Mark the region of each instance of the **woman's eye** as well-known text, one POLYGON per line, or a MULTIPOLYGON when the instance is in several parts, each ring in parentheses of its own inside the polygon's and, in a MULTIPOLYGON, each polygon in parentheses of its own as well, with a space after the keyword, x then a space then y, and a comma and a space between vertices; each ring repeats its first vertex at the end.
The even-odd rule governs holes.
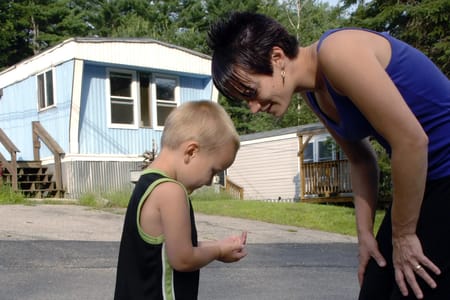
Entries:
POLYGON ((250 100, 255 98, 257 94, 257 90, 252 88, 247 88, 249 89, 244 90, 244 95, 247 99, 251 99, 250 100))

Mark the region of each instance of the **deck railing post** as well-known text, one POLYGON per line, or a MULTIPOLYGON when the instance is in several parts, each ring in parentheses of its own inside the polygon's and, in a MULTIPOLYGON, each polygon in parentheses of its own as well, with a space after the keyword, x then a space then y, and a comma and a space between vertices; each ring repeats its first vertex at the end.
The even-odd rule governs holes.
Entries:
POLYGON ((32 124, 34 152, 35 160, 39 160, 40 154, 39 155, 40 143, 40 139, 44 142, 53 154, 54 155, 55 173, 55 178, 56 188, 59 195, 63 189, 62 178, 62 168, 61 159, 65 154, 62 148, 58 144, 38 121, 33 121, 32 124))
POLYGON ((0 153, 0 159, 1 163, 8 171, 11 176, 11 186, 13 190, 14 191, 18 191, 17 165, 17 157, 16 153, 20 151, 8 137, 4 131, 0 128, 0 141, 2 144, 10 154, 11 158, 11 162, 8 162, 4 156, 0 153))

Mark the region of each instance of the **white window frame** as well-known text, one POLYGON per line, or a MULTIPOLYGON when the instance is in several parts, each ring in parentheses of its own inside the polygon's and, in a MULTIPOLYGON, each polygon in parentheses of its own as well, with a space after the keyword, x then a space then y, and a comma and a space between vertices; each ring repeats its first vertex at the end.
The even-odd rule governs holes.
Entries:
POLYGON ((56 83, 55 68, 49 68, 40 73, 36 74, 36 85, 37 105, 38 111, 43 111, 56 106, 56 83), (51 94, 53 99, 53 103, 49 105, 48 102, 48 98, 49 92, 47 88, 47 78, 46 74, 51 71, 52 81, 52 89, 51 94), (43 76, 44 101, 45 102, 43 107, 41 107, 40 94, 40 88, 39 77, 43 76))
POLYGON ((158 125, 158 104, 169 104, 169 105, 173 104, 176 109, 180 104, 180 92, 179 77, 177 76, 158 73, 152 73, 152 85, 151 90, 152 98, 151 96, 152 102, 151 104, 152 108, 152 112, 153 128, 161 130, 165 127, 158 125), (174 101, 170 101, 157 99, 157 94, 156 87, 157 89, 156 79, 158 78, 174 80, 176 85, 174 91, 174 101))
POLYGON ((324 136, 320 138, 319 138, 316 140, 317 162, 330 161, 336 160, 336 153, 335 149, 336 147, 335 142, 334 144, 331 136, 324 136), (320 156, 320 143, 324 143, 327 147, 326 143, 332 143, 331 146, 331 158, 327 157, 327 159, 322 159, 320 156))
MULTIPOLYGON (((319 154, 319 143, 332 139, 331 135, 326 134, 322 134, 320 135, 314 136, 309 142, 308 144, 312 144, 313 150, 313 159, 312 161, 310 160, 304 162, 315 162, 328 161, 326 160, 320 160, 319 154)), ((336 160, 336 148, 335 150, 336 145, 334 144, 333 143, 332 155, 332 159, 330 160, 336 160)))
POLYGON ((113 128, 138 129, 139 127, 140 118, 139 114, 140 112, 138 100, 138 94, 137 73, 136 71, 124 69, 116 69, 110 68, 107 69, 106 92, 106 103, 107 119, 108 127, 113 128), (131 95, 129 98, 131 100, 133 108, 133 123, 129 124, 117 123, 112 123, 111 108, 112 95, 111 94, 111 84, 110 80, 111 76, 111 73, 118 73, 127 74, 131 75, 131 85, 130 89, 131 95))

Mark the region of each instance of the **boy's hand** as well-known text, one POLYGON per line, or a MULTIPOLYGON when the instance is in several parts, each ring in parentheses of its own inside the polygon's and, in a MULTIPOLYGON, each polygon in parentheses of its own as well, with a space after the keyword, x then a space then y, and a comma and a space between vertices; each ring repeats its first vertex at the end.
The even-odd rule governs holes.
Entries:
POLYGON ((247 231, 243 231, 241 235, 241 241, 242 245, 246 245, 247 239, 247 231))
POLYGON ((218 244, 220 252, 218 260, 227 263, 234 262, 238 261, 247 255, 247 251, 245 246, 247 235, 244 231, 240 237, 236 236, 231 236, 222 240, 218 241, 218 244))

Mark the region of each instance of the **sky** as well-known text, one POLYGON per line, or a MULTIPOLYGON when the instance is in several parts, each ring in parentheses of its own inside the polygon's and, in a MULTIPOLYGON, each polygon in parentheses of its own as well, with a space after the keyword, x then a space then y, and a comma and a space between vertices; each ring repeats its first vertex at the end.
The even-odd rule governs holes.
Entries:
POLYGON ((338 0, 322 0, 322 2, 326 2, 330 4, 330 6, 334 6, 338 4, 337 3, 340 1, 338 0))

